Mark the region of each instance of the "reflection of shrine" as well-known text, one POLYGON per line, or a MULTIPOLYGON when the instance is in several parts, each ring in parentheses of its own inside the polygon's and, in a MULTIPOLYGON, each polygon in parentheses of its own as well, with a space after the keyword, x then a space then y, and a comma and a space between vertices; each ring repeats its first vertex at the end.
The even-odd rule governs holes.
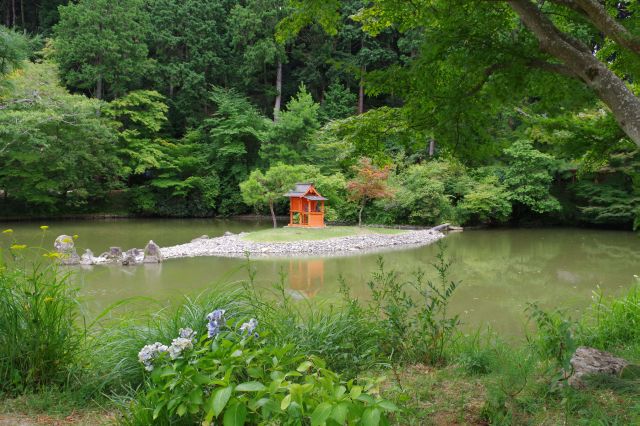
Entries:
POLYGON ((324 259, 307 260, 299 259, 290 259, 289 276, 290 289, 300 293, 308 298, 313 298, 322 287, 324 283, 324 259))

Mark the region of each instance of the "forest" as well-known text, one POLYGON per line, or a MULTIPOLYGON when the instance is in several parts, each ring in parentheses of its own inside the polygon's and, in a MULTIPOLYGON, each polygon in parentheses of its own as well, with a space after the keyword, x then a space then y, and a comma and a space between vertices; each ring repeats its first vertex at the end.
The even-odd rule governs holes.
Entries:
POLYGON ((635 2, 576 0, 556 0, 537 5, 528 0, 494 1, 443 1, 353 0, 320 2, 297 0, 97 0, 61 1, 0 0, 0 213, 4 217, 110 213, 136 216, 189 217, 227 216, 254 213, 286 213, 284 193, 294 181, 312 181, 328 199, 327 219, 336 221, 384 224, 541 225, 564 224, 632 229, 640 223, 640 101, 635 97, 640 63, 635 2), (383 187, 359 197, 352 188, 370 183, 372 174, 383 187))

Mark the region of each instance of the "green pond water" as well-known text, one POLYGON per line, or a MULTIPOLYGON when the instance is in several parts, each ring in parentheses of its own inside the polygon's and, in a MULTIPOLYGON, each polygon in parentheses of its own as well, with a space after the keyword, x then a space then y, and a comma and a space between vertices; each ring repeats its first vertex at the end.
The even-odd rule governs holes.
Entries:
MULTIPOLYGON (((557 307, 566 308, 575 318, 587 309, 598 286, 608 295, 620 294, 635 283, 634 275, 640 275, 640 237, 630 232, 557 228, 544 229, 507 229, 472 231, 451 234, 446 238, 447 252, 454 262, 452 278, 461 282, 452 302, 452 312, 459 313, 467 329, 472 330, 489 325, 498 332, 508 335, 522 334, 526 320, 525 309, 527 302, 536 302, 545 308, 557 307)), ((183 296, 194 296, 203 291, 246 278, 245 260, 219 257, 200 257, 168 260, 159 265, 74 267, 75 279, 80 286, 88 312, 96 313, 122 299, 140 296, 153 298, 157 303, 147 301, 131 304, 138 309, 176 304, 183 296)), ((419 269, 425 270, 428 276, 435 278, 431 264, 437 249, 434 245, 379 253, 334 257, 256 259, 251 263, 257 271, 257 285, 266 287, 277 281, 281 272, 286 273, 286 284, 291 296, 329 303, 338 297, 338 278, 342 275, 357 297, 368 298, 367 281, 375 270, 378 256, 382 255, 388 269, 396 269, 406 276, 419 269)), ((263 229, 271 226, 269 221, 260 222, 235 220, 190 220, 48 221, 49 229, 44 237, 43 247, 49 248, 58 234, 79 235, 76 245, 80 254, 88 247, 97 255, 113 246, 142 248, 151 238, 163 247, 186 242, 200 235, 219 236, 226 231, 237 232, 263 229)), ((38 223, 24 222, 20 223, 0 223, 0 229, 12 228, 14 237, 21 243, 38 246, 43 238, 38 223)), ((7 246, 9 237, 0 234, 2 245, 7 246)))

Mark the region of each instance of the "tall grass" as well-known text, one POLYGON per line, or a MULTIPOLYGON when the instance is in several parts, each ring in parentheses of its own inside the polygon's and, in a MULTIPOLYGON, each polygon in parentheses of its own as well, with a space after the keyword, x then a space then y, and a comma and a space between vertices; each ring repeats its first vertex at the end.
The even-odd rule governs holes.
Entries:
POLYGON ((640 351, 640 285, 636 285, 621 297, 604 297, 601 291, 594 293, 595 302, 581 323, 580 332, 580 340, 582 344, 593 346, 602 349, 609 349, 617 347, 628 347, 633 346, 640 351))
POLYGON ((36 266, 29 270, 14 268, 0 270, 0 391, 4 392, 15 393, 48 385, 63 385, 73 377, 79 364, 79 357, 85 337, 85 330, 80 320, 80 312, 77 300, 77 291, 70 285, 68 276, 53 266, 36 266))

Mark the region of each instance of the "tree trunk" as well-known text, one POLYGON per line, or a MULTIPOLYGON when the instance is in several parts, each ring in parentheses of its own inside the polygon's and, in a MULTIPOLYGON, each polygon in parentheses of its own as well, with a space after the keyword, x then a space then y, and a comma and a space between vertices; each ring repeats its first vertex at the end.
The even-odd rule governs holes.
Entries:
POLYGON ((14 0, 12 0, 11 4, 12 6, 12 28, 16 29, 15 28, 17 19, 16 8, 16 1, 14 0))
POLYGON ((362 216, 363 210, 365 206, 366 201, 367 200, 363 199, 358 214, 358 226, 361 227, 362 225, 362 216))
POLYGON ((571 74, 585 83, 610 108, 621 129, 640 147, 640 101, 620 78, 595 57, 589 48, 578 40, 560 31, 553 23, 537 6, 529 0, 508 0, 508 4, 520 17, 525 26, 535 35, 539 42, 541 50, 553 56, 562 62, 562 65, 554 64, 557 71, 565 74, 571 74))
POLYGON ((364 75, 366 70, 366 66, 362 64, 360 71, 359 91, 358 104, 358 114, 362 114, 364 111, 364 75))
POLYGON ((20 5, 21 21, 21 25, 24 33, 26 34, 25 17, 24 9, 24 5, 23 0, 20 0, 20 5))
POLYGON ((282 90, 282 63, 280 59, 278 59, 277 65, 276 88, 276 95, 274 108, 273 119, 275 121, 279 120, 278 119, 281 108, 282 90))
POLYGON ((274 229, 277 228, 276 216, 275 213, 274 209, 274 205, 273 201, 270 200, 269 203, 270 210, 272 218, 273 226, 274 229))
POLYGON ((435 152, 435 143, 436 143, 434 139, 430 139, 429 144, 429 149, 428 154, 429 152, 429 157, 433 157, 435 152))

